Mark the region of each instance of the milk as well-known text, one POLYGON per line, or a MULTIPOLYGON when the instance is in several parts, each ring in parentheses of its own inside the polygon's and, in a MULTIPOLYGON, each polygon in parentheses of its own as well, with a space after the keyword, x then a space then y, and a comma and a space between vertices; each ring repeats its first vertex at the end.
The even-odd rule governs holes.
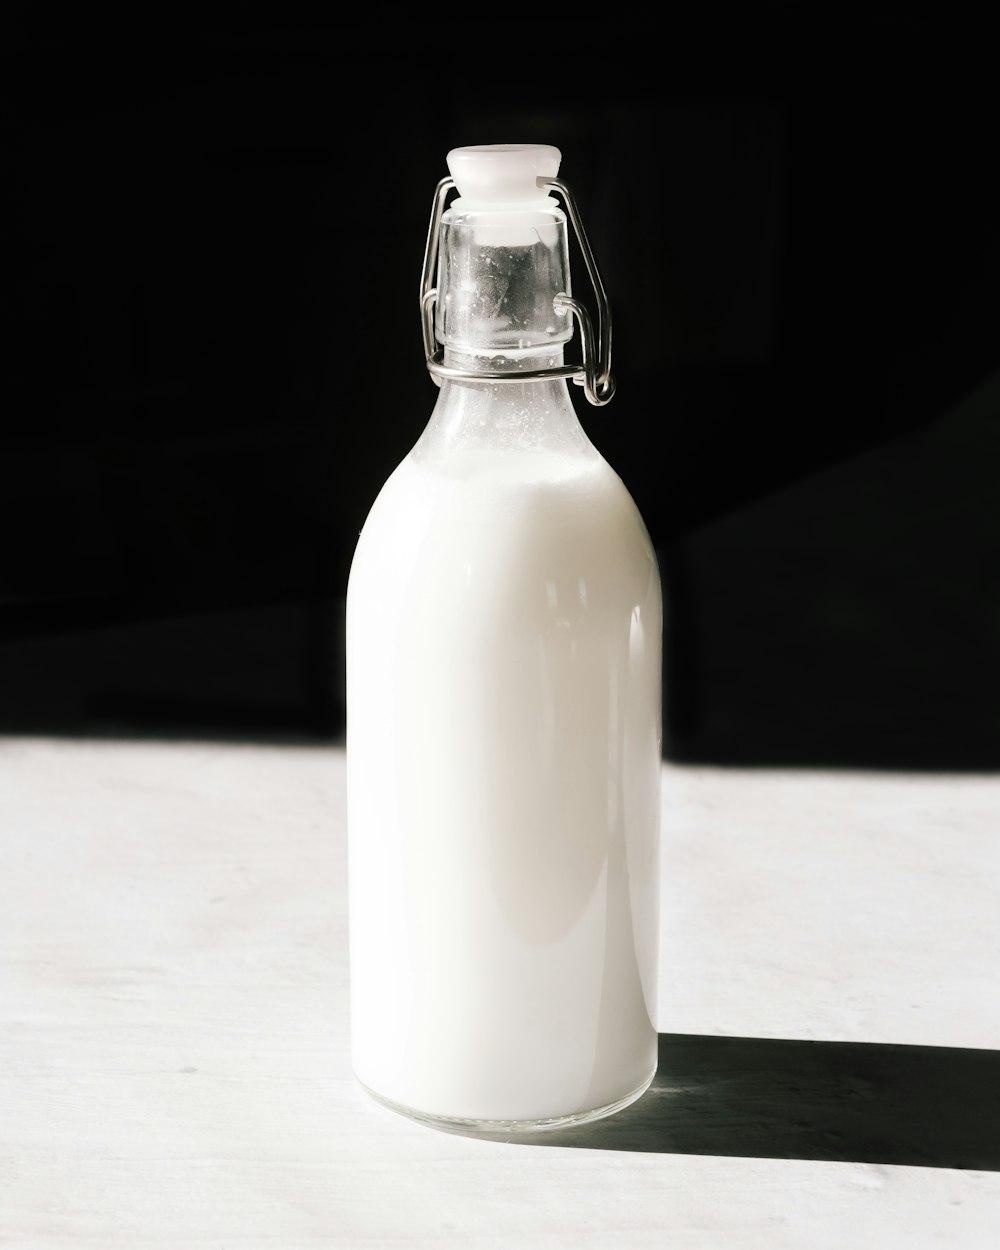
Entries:
POLYGON ((428 1121, 534 1123, 588 1117, 643 1092, 656 1067, 655 998, 659 875, 661 592, 655 557, 643 522, 621 479, 576 427, 571 437, 457 442, 446 454, 418 443, 385 483, 360 534, 350 574, 347 609, 347 720, 352 1054, 356 1076, 377 1098, 428 1121))

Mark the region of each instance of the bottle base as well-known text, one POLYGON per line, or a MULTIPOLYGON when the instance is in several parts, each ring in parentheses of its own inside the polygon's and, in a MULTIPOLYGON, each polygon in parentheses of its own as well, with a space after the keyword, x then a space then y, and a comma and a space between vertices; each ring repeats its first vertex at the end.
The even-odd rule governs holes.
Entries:
POLYGON ((512 1135, 540 1133, 590 1123, 615 1114, 639 1099, 651 1085, 656 1073, 655 1068, 643 1082, 623 1097, 602 1106, 562 1116, 533 1119, 481 1119, 434 1115, 396 1102, 383 1096, 359 1080, 359 1085, 373 1100, 386 1108, 424 1125, 443 1131, 464 1135, 487 1137, 508 1137, 512 1135))

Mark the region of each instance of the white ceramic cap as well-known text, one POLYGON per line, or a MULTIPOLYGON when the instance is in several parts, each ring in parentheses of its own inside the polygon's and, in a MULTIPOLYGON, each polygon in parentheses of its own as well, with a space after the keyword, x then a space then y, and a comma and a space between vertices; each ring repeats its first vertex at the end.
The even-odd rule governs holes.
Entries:
POLYGON ((465 208, 486 210, 513 207, 522 208, 535 204, 541 205, 548 199, 549 191, 537 183, 538 177, 553 178, 557 176, 562 154, 556 147, 542 144, 491 144, 459 147, 451 150, 447 156, 447 165, 465 208))

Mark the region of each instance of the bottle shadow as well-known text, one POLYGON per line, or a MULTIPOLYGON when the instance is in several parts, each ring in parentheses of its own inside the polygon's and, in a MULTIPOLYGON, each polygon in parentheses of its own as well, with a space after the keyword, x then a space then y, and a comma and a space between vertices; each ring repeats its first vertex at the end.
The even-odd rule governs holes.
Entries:
POLYGON ((644 1096, 618 1113, 593 1123, 525 1135, 505 1134, 496 1140, 543 1146, 706 1155, 834 1161, 1000 1171, 1000 1051, 912 1045, 660 1034, 658 1073, 644 1096))

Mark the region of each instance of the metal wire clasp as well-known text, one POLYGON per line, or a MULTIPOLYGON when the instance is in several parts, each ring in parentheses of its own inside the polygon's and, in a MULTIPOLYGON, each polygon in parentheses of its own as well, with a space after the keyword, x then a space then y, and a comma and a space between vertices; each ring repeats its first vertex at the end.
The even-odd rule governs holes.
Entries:
POLYGON ((557 294, 552 301, 556 312, 572 312, 580 328, 582 362, 550 368, 518 372, 467 372, 443 365, 443 351, 437 344, 434 332, 434 311, 438 292, 434 284, 440 236, 440 227, 448 193, 456 185, 450 176, 441 179, 436 188, 426 243, 420 293, 420 303, 424 346, 427 368, 438 386, 443 379, 482 380, 511 383, 564 378, 584 387, 588 401, 595 406, 603 406, 613 397, 615 385, 611 370, 611 319, 608 301, 572 192, 565 182, 556 178, 538 178, 538 186, 554 190, 562 197, 594 290, 597 306, 596 332, 585 306, 566 293, 557 294))

